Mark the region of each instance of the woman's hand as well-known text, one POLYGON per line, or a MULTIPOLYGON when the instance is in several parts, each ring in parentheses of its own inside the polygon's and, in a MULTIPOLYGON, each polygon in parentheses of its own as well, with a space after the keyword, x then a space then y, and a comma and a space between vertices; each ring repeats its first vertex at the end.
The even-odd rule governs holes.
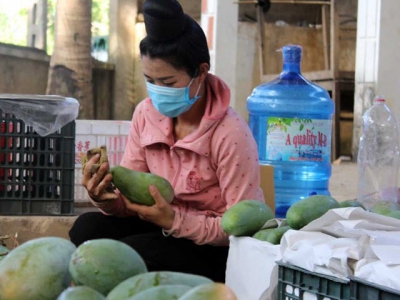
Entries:
POLYGON ((122 199, 125 203, 126 209, 131 212, 137 213, 140 218, 147 221, 151 222, 157 225, 166 230, 171 229, 174 221, 175 213, 170 204, 163 198, 158 190, 154 185, 149 186, 149 191, 155 201, 155 204, 151 206, 142 205, 133 203, 129 201, 126 197, 121 194, 122 199))
POLYGON ((107 161, 102 163, 97 171, 93 175, 91 172, 92 166, 98 162, 100 158, 100 154, 95 154, 86 164, 83 174, 82 184, 87 190, 89 195, 94 201, 99 202, 110 200, 114 200, 118 197, 114 191, 113 191, 111 182, 112 180, 112 176, 110 172, 109 173, 110 167, 107 161))

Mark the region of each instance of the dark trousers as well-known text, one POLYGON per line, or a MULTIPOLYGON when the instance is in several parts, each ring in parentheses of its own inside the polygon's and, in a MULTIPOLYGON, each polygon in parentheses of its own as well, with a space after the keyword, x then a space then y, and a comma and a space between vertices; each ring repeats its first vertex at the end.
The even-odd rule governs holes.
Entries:
POLYGON ((188 273, 200 275, 207 277, 217 282, 225 282, 225 274, 227 257, 229 247, 223 247, 207 245, 197 245, 193 241, 182 238, 175 238, 171 236, 165 237, 162 233, 161 228, 149 222, 144 221, 137 217, 119 218, 105 215, 100 212, 91 212, 80 215, 69 232, 70 239, 77 246, 88 240, 94 239, 105 238, 119 240, 129 245, 139 253, 145 262, 149 271, 171 271, 188 273))

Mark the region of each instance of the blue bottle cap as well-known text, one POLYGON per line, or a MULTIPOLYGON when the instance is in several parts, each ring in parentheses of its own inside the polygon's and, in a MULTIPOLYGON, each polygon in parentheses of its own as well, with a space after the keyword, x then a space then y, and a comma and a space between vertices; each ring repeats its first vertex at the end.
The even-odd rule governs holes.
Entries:
POLYGON ((283 47, 282 46, 283 57, 283 61, 286 62, 300 62, 301 58, 302 51, 302 47, 298 45, 292 45, 290 44, 283 47))

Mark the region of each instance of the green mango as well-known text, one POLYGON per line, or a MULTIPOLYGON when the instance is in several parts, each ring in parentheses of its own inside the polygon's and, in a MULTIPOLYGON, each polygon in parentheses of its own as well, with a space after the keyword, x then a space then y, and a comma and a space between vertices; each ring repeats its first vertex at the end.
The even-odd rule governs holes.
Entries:
POLYGON ((256 232, 252 237, 259 240, 263 241, 267 241, 268 236, 270 232, 274 229, 276 228, 265 228, 267 229, 262 229, 256 232))
POLYGON ((191 289, 181 296, 178 300, 238 300, 235 294, 230 287, 224 284, 219 282, 214 282, 216 283, 211 283, 200 285, 191 289))
POLYGON ((128 278, 138 274, 147 272, 147 268, 141 256, 132 248, 121 241, 109 239, 94 239, 81 244, 72 255, 70 260, 69 269, 73 283, 77 286, 84 285, 92 288, 105 296, 116 286, 121 282, 128 278))
POLYGON ((300 200, 292 205, 287 211, 286 216, 287 223, 291 228, 296 229, 300 229, 308 224, 312 221, 324 215, 327 211, 331 209, 340 208, 340 203, 330 196, 326 195, 314 195, 300 200))
POLYGON ((176 285, 176 284, 194 287, 201 284, 207 283, 211 283, 213 281, 206 277, 198 275, 192 274, 168 271, 154 271, 136 275, 125 280, 118 284, 107 296, 107 300, 114 300, 127 299, 145 290, 156 286, 167 285, 176 285))
POLYGON ((89 287, 85 286, 73 286, 75 287, 70 287, 62 292, 57 299, 58 300, 105 300, 106 298, 101 294, 95 290, 89 287))
POLYGON ((157 300, 174 300, 181 299, 179 298, 193 287, 182 285, 162 285, 153 287, 152 287, 141 292, 127 299, 128 300, 152 300, 150 299, 157 300))
POLYGON ((387 214, 386 215, 386 216, 395 218, 400 220, 400 210, 396 210, 398 211, 392 211, 387 214))
POLYGON ((376 213, 382 215, 386 215, 391 212, 394 211, 400 210, 400 206, 398 203, 389 201, 381 201, 376 203, 370 208, 370 212, 376 213))
POLYGON ((266 241, 274 245, 276 245, 280 244, 281 239, 285 232, 292 228, 289 227, 291 226, 282 226, 282 227, 263 229, 254 234, 253 237, 262 241, 266 241))
POLYGON ((131 202, 144 205, 151 206, 155 204, 155 202, 149 191, 149 186, 152 185, 156 186, 160 193, 167 202, 172 202, 174 195, 174 189, 168 180, 160 176, 150 173, 135 171, 129 169, 122 166, 115 166, 110 169, 112 176, 113 176, 112 181, 115 186, 124 196, 128 198, 131 202))
POLYGON ((264 202, 256 200, 243 200, 238 202, 229 208, 223 215, 221 220, 221 224, 222 228, 227 234, 235 236, 252 236, 256 232, 260 230, 265 223, 269 220, 274 218, 274 213, 270 207, 264 202))
POLYGON ((55 237, 42 237, 25 242, 8 253, 2 261, 0 265, 0 299, 9 300, 55 300, 61 292, 70 286, 71 282, 68 266, 70 258, 76 249, 75 245, 67 239, 55 237))
POLYGON ((352 200, 347 200, 339 202, 339 203, 342 208, 347 207, 361 207, 362 209, 366 210, 366 209, 362 203, 358 201, 356 200, 358 199, 350 199, 352 200))

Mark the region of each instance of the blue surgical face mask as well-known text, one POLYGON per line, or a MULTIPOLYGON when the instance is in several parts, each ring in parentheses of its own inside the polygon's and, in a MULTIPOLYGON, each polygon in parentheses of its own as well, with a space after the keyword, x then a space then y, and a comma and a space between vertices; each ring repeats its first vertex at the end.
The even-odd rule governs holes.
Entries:
POLYGON ((201 84, 199 86, 195 96, 191 100, 189 94, 189 88, 192 83, 194 79, 194 77, 190 82, 188 86, 184 88, 177 88, 161 86, 146 82, 147 90, 153 104, 158 111, 165 116, 173 118, 189 110, 196 100, 200 98, 198 94, 201 84))

